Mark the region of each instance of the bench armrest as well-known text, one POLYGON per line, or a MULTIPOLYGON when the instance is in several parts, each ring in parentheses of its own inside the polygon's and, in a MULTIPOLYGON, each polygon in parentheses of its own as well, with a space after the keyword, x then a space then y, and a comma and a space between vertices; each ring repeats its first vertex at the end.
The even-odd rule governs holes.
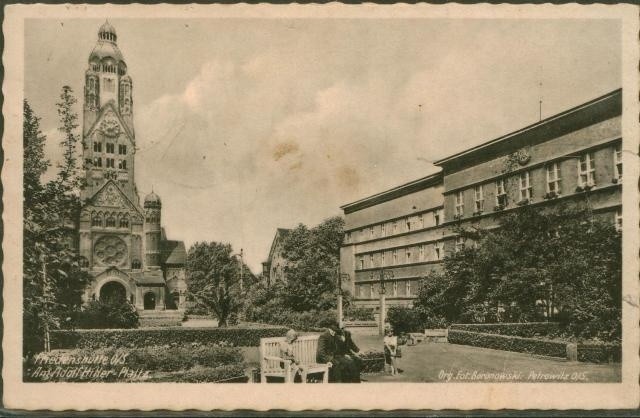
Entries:
POLYGON ((291 363, 291 360, 280 358, 282 357, 272 356, 264 356, 263 359, 266 360, 276 361, 280 362, 291 363))

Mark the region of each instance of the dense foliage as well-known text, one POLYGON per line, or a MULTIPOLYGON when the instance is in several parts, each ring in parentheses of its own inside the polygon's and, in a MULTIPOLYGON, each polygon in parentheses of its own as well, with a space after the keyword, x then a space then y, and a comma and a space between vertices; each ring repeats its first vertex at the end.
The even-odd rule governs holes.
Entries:
MULTIPOLYGON (((186 266, 189 284, 189 298, 193 300, 200 311, 214 314, 218 320, 218 325, 223 328, 235 319, 244 298, 240 287, 241 273, 240 262, 233 253, 231 245, 213 242, 197 242, 188 250, 186 266)), ((243 265, 242 272, 242 281, 248 285, 254 280, 248 268, 243 265)))
MULTIPOLYGON (((283 242, 283 257, 287 260, 284 270, 286 282, 279 281, 268 286, 263 283, 254 285, 247 296, 245 307, 245 318, 252 321, 284 325, 301 330, 319 329, 336 320, 337 286, 337 274, 340 248, 343 238, 344 220, 339 217, 332 217, 311 229, 301 224, 286 235, 283 242)), ((344 294, 345 309, 349 306, 350 295, 344 294)))
POLYGON ((57 105, 61 131, 63 138, 60 144, 63 150, 63 160, 57 167, 57 176, 44 184, 41 178, 51 163, 44 157, 44 146, 46 139, 40 130, 39 119, 25 100, 23 106, 24 189, 23 278, 23 323, 24 329, 23 350, 24 354, 45 349, 48 344, 49 330, 74 327, 82 304, 82 294, 89 278, 87 273, 80 269, 73 238, 80 208, 79 191, 83 184, 78 172, 80 167, 76 157, 82 145, 77 130, 78 126, 77 115, 74 111, 75 100, 71 88, 64 86, 57 105))
POLYGON ((198 328, 169 327, 165 328, 157 328, 85 330, 60 330, 52 332, 52 348, 96 348, 113 347, 134 348, 138 347, 170 345, 176 342, 206 344, 228 344, 234 346, 259 346, 261 338, 284 336, 288 328, 283 327, 245 328, 198 328))
POLYGON ((352 321, 372 321, 375 319, 374 314, 374 310, 370 308, 362 307, 355 306, 354 304, 349 304, 344 310, 344 319, 352 321))
POLYGON ((139 316, 137 311, 134 306, 126 301, 113 300, 99 301, 92 301, 83 308, 78 318, 77 324, 78 328, 95 329, 106 329, 111 328, 118 329, 137 328, 139 324, 139 316))
POLYGON ((547 211, 526 207, 504 217, 499 228, 492 230, 460 231, 470 245, 445 257, 442 273, 434 273, 425 278, 414 306, 423 318, 431 318, 445 323, 528 322, 549 320, 559 322, 564 335, 582 338, 593 338, 608 341, 619 339, 621 334, 621 236, 610 221, 593 214, 588 207, 563 205, 547 211))

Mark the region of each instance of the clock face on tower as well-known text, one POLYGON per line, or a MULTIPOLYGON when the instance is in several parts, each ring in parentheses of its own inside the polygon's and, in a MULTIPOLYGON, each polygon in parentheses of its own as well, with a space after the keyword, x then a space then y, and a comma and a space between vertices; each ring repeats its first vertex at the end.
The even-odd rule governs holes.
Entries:
POLYGON ((118 266, 124 263, 127 257, 127 245, 122 239, 116 236, 103 236, 96 241, 94 245, 94 260, 98 262, 99 264, 109 266, 118 266))
POLYGON ((103 120, 100 125, 100 128, 106 136, 111 137, 117 137, 120 133, 120 125, 117 119, 114 114, 109 113, 103 120))

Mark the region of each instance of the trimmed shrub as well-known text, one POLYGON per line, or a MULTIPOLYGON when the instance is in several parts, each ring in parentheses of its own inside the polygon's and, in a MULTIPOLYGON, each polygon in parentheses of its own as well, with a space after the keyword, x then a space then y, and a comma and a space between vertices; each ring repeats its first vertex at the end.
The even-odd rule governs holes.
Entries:
POLYGON ((78 316, 78 328, 89 329, 120 329, 137 328, 139 324, 139 315, 135 308, 131 303, 114 300, 103 301, 97 300, 89 303, 78 316))
POLYGON ((146 347, 141 349, 133 350, 127 358, 127 364, 131 367, 153 370, 164 371, 173 371, 186 370, 199 365, 205 367, 215 367, 228 364, 239 363, 243 361, 242 353, 235 347, 223 347, 215 345, 198 345, 195 342, 194 345, 187 345, 170 347, 166 346, 146 347))
POLYGON ((363 353, 361 356, 362 362, 362 366, 361 373, 376 373, 384 371, 385 362, 384 355, 383 351, 373 351, 371 352, 363 353))
POLYGON ((351 305, 345 309, 344 314, 344 320, 353 321, 374 321, 374 313, 373 309, 364 307, 360 307, 351 305))
POLYGON ((577 345, 578 361, 598 363, 617 362, 621 362, 622 352, 621 344, 593 343, 581 343, 577 345))
POLYGON ((542 337, 556 335, 559 331, 560 325, 556 322, 532 322, 528 323, 504 323, 482 324, 451 324, 450 329, 484 333, 523 337, 527 338, 536 337, 542 337))
POLYGON ((395 334, 399 335, 411 332, 417 332, 424 329, 423 325, 424 321, 422 319, 420 314, 417 310, 400 306, 393 306, 388 309, 387 318, 395 334))
POLYGON ((169 345, 176 342, 187 343, 212 344, 225 342, 235 346, 259 346, 260 338, 271 337, 280 337, 286 334, 287 328, 282 327, 264 328, 193 328, 172 327, 168 328, 119 329, 115 330, 79 330, 71 331, 63 330, 51 331, 51 342, 52 348, 90 348, 113 347, 125 347, 132 348, 169 345))
POLYGON ((449 329, 448 334, 448 342, 454 344, 467 345, 509 351, 526 353, 554 357, 566 358, 566 343, 545 340, 502 335, 467 331, 455 329, 449 329))

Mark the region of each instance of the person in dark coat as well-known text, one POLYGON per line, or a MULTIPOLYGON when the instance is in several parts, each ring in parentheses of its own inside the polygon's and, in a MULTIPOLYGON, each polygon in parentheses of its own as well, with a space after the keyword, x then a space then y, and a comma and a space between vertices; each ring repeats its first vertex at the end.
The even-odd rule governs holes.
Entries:
POLYGON ((360 382, 360 366, 359 359, 355 361, 357 351, 351 351, 357 347, 353 342, 349 332, 349 336, 344 335, 337 322, 328 325, 327 330, 319 336, 316 358, 317 363, 330 363, 329 376, 329 382, 360 382))
POLYGON ((345 368, 343 378, 343 382, 354 383, 360 383, 361 381, 360 374, 362 366, 362 361, 359 355, 360 350, 354 342, 352 338, 351 332, 343 328, 341 328, 338 341, 338 353, 343 356, 349 361, 345 363, 345 368))

